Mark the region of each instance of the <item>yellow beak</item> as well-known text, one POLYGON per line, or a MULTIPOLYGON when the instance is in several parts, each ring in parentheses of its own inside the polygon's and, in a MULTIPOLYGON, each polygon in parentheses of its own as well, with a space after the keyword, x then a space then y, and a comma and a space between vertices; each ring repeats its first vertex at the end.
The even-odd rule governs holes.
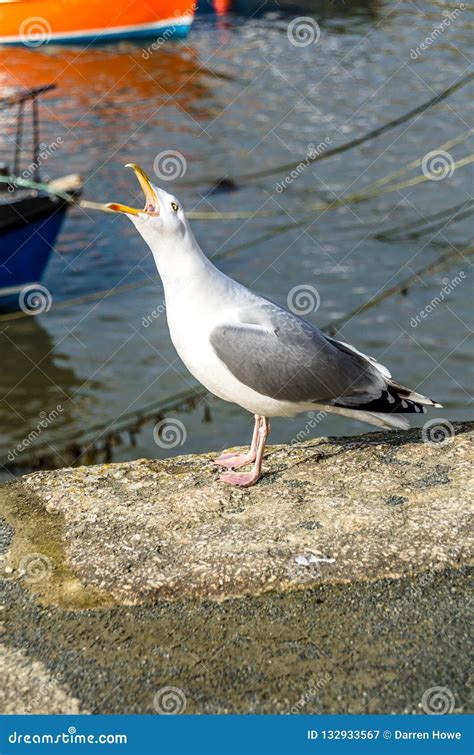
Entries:
POLYGON ((130 163, 125 166, 132 168, 136 175, 145 196, 145 208, 142 210, 117 203, 109 203, 104 206, 108 209, 115 212, 119 212, 136 215, 144 214, 155 215, 159 215, 159 202, 157 194, 148 177, 141 167, 136 164, 130 163))

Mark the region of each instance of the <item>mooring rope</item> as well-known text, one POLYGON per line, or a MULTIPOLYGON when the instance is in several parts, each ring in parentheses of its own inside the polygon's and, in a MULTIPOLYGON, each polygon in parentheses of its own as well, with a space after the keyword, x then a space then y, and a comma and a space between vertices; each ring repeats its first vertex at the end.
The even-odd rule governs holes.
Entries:
MULTIPOLYGON (((352 194, 345 197, 314 204, 304 213, 303 217, 272 229, 249 241, 238 244, 211 257, 212 261, 221 261, 240 251, 250 248, 307 223, 313 216, 314 210, 327 211, 345 204, 365 201, 389 193, 430 180, 430 175, 421 175, 400 183, 389 183, 394 179, 419 166, 424 158, 417 158, 399 170, 370 183, 362 192, 352 194)), ((48 311, 55 311, 103 299, 159 282, 158 276, 154 276, 139 281, 61 301, 51 307, 48 311)), ((15 180, 18 185, 38 190, 43 190, 61 197, 72 204, 83 206, 85 199, 78 203, 77 199, 60 190, 52 188, 45 184, 35 182, 28 179, 15 179, 14 177, 0 176, 0 183, 11 183, 15 180)), ((436 151, 443 151, 465 140, 473 130, 468 130, 441 145, 436 151)), ((17 320, 30 316, 34 313, 20 311, 0 315, 0 322, 17 320)), ((457 166, 458 168, 474 162, 474 153, 465 158, 451 164, 450 169, 453 173, 457 166)), ((208 213, 189 213, 190 217, 202 219, 208 218, 208 213)), ((242 213, 238 217, 262 217, 263 213, 242 213)), ((95 209, 102 207, 99 203, 87 202, 87 207, 95 209)), ((234 213, 219 213, 220 219, 229 219, 234 213)))
MULTIPOLYGON (((325 202, 310 203, 301 215, 306 216, 315 211, 323 211, 354 203, 359 203, 379 196, 433 180, 433 175, 428 169, 420 175, 402 182, 390 183, 394 180, 422 165, 426 154, 410 162, 400 169, 370 183, 360 191, 325 202)), ((14 176, 0 176, 0 183, 4 183, 45 192, 59 197, 72 205, 77 205, 81 208, 111 212, 105 204, 79 198, 46 183, 42 183, 14 176)), ((191 211, 186 214, 191 220, 232 220, 277 217, 281 217, 281 210, 239 211, 191 211)), ((443 152, 468 139, 470 135, 474 133, 474 129, 469 129, 430 151, 434 154, 443 152)), ((454 162, 447 166, 451 175, 457 168, 464 167, 474 161, 474 153, 454 162)))
POLYGON ((449 265, 456 259, 463 257, 470 257, 474 252, 474 246, 469 246, 466 248, 452 250, 439 257, 434 261, 414 273, 404 280, 386 289, 343 316, 334 320, 323 328, 323 331, 333 335, 339 330, 341 325, 347 324, 348 321, 366 311, 376 306, 385 300, 398 293, 406 294, 413 284, 423 277, 435 273, 449 265))
MULTIPOLYGON (((413 169, 413 167, 406 166, 403 170, 373 182, 360 191, 325 202, 321 201, 308 204, 304 212, 304 220, 295 222, 295 227, 306 221, 308 214, 318 211, 324 211, 334 209, 344 205, 357 204, 386 194, 395 192, 433 180, 433 176, 428 171, 405 181, 392 183, 388 183, 395 176, 413 169)), ((281 217, 281 210, 268 210, 266 211, 194 211, 187 213, 191 220, 239 220, 259 218, 281 217)), ((474 162, 474 152, 465 157, 451 163, 449 167, 450 173, 474 162)), ((423 158, 419 158, 408 165, 419 166, 423 158)), ((443 151, 444 144, 439 147, 432 152, 443 151)), ((467 132, 462 139, 467 138, 471 132, 467 132)))
POLYGON ((200 178, 193 181, 187 181, 182 185, 189 186, 197 186, 205 183, 217 186, 224 180, 237 183, 278 174, 284 174, 296 169, 302 161, 308 161, 312 163, 330 158, 335 155, 343 153, 379 136, 423 113, 444 100, 469 83, 474 77, 474 73, 470 73, 429 100, 409 111, 374 129, 359 137, 315 155, 305 155, 294 161, 265 169, 236 175, 232 177, 227 176, 219 178, 213 177, 200 178))
POLYGON ((471 198, 453 207, 447 208, 426 217, 392 227, 382 231, 372 234, 371 238, 389 242, 415 238, 448 226, 455 222, 462 220, 470 216, 474 210, 474 199, 471 198))

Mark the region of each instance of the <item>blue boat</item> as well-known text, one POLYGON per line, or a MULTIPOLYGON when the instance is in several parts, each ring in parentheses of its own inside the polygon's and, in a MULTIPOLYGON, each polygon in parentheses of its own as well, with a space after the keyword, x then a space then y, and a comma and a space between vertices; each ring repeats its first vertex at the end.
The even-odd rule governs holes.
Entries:
POLYGON ((21 149, 23 130, 24 105, 31 101, 33 112, 33 158, 28 168, 28 174, 33 182, 40 183, 40 156, 37 99, 40 94, 54 87, 50 86, 34 89, 0 101, 0 107, 18 107, 13 174, 8 165, 0 164, 0 175, 13 176, 11 183, 0 183, 0 312, 20 309, 26 291, 32 290, 41 280, 71 201, 79 195, 82 187, 82 180, 76 173, 52 181, 47 185, 51 192, 22 187, 21 182, 21 149))

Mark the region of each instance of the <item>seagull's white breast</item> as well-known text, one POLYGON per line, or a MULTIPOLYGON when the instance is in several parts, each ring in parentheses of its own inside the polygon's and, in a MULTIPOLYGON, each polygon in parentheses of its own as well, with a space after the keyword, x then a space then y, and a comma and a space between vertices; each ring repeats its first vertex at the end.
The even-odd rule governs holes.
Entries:
MULTIPOLYGON (((202 297, 187 296, 185 300, 181 298, 167 302, 167 315, 171 339, 180 357, 190 373, 212 393, 222 399, 239 405, 252 413, 267 416, 290 416, 298 412, 301 408, 285 401, 279 401, 255 391, 238 380, 218 357, 210 341, 210 335, 215 327, 226 324, 239 323, 238 309, 226 303, 226 299, 202 301, 202 297)), ((252 354, 248 354, 247 358, 252 360, 252 354)))

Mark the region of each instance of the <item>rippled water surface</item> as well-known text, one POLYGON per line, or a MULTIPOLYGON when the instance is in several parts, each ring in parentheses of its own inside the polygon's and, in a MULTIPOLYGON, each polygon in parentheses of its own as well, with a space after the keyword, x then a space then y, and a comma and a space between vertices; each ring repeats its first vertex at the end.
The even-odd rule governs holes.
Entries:
MULTIPOLYGON (((464 202, 473 187, 469 164, 440 180, 428 180, 356 203, 349 196, 466 133, 471 122, 472 94, 466 86, 432 109, 356 148, 299 170, 294 180, 285 171, 252 180, 238 179, 224 191, 209 193, 213 178, 231 177, 293 161, 324 141, 331 148, 360 136, 424 102, 465 76, 469 60, 471 10, 460 11, 422 51, 415 50, 447 16, 446 3, 375 2, 371 3, 284 5, 252 16, 252 3, 240 4, 230 16, 199 15, 186 42, 167 42, 150 54, 139 42, 103 47, 0 50, 0 86, 6 89, 55 82, 58 89, 43 99, 41 142, 61 145, 41 167, 49 178, 77 171, 85 177, 84 198, 141 204, 135 179, 124 163, 135 161, 152 173, 155 159, 163 150, 179 150, 188 165, 185 174, 173 184, 162 180, 191 211, 248 211, 256 216, 234 220, 195 220, 193 228, 207 255, 222 255, 218 265, 227 273, 274 300, 285 303, 290 289, 303 284, 317 289, 321 305, 306 316, 317 325, 328 324, 452 250, 468 248, 473 233, 469 216, 416 238, 376 239, 375 233, 408 224, 464 202), (318 20, 321 34, 317 43, 298 47, 288 42, 287 23, 302 14, 318 20), (348 200, 327 211, 315 210, 305 223, 270 236, 269 232, 297 220, 315 203, 340 197, 348 200), (263 234, 267 239, 255 246, 251 242, 263 234)), ((91 426, 113 427, 117 419, 196 385, 174 352, 161 308, 162 292, 149 251, 126 218, 73 209, 66 220, 43 281, 53 296, 53 308, 42 316, 3 323, 0 415, 2 460, 56 405, 62 412, 16 457, 20 463, 42 446, 59 455, 64 443, 79 442, 91 426), (63 301, 142 280, 148 284, 100 300, 54 309, 63 301)), ((405 295, 396 294, 342 325, 337 335, 387 364, 400 381, 436 398, 445 405, 430 416, 457 419, 469 417, 471 295, 468 253, 441 269, 416 279, 405 295), (461 282, 414 327, 413 320, 462 271, 461 282)), ((248 441, 252 420, 241 408, 216 400, 211 402, 212 423, 203 422, 203 406, 179 416, 187 431, 183 445, 163 449, 153 441, 153 422, 143 425, 134 445, 114 448, 114 459, 219 449, 248 441)), ((308 436, 360 432, 362 424, 329 417, 311 427, 308 436)), ((289 441, 307 425, 307 416, 273 421, 273 441, 289 441)), ((0 145, 3 157, 11 146, 13 117, 3 112, 0 145)), ((470 144, 465 139, 445 149, 454 163, 469 154, 470 144)), ((419 164, 398 181, 423 176, 419 164)))

